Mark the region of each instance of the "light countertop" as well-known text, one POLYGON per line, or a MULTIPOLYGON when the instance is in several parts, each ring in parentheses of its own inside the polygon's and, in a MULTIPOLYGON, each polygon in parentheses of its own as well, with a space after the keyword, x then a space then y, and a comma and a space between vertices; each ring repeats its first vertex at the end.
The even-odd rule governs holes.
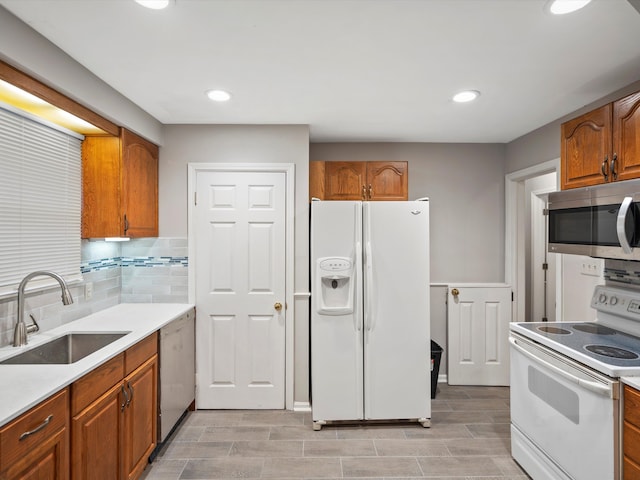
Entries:
POLYGON ((629 386, 638 390, 640 390, 640 377, 621 377, 621 382, 629 386))
POLYGON ((131 332, 101 349, 72 364, 58 365, 0 365, 0 426, 2 426, 92 370, 193 308, 192 304, 160 304, 136 303, 134 304, 120 304, 50 330, 29 335, 29 344, 23 347, 6 346, 0 349, 0 361, 70 332, 90 333, 97 332, 131 332))

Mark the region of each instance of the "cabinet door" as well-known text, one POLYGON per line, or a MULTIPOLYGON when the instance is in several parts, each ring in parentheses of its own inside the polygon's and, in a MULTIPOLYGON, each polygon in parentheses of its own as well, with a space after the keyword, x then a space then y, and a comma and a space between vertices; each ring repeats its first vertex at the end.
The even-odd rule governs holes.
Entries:
POLYGON ((123 184, 122 207, 122 212, 124 216, 124 226, 123 235, 131 237, 158 237, 158 167, 159 151, 157 146, 128 131, 122 130, 122 147, 123 171, 122 180, 123 184))
POLYGON ((609 169, 609 162, 611 158, 612 136, 611 128, 612 116, 612 108, 609 104, 564 123, 561 128, 561 189, 567 189, 599 184, 611 180, 609 169))
POLYGON ((134 479, 138 478, 148 463, 148 457, 156 446, 157 434, 157 355, 155 355, 124 379, 124 387, 128 393, 128 401, 124 413, 123 450, 123 479, 134 479))
POLYGON ((367 162, 367 194, 369 200, 377 200, 381 201, 396 200, 402 201, 408 199, 408 166, 407 162, 367 162))
POLYGON ((122 236, 123 229, 120 200, 121 184, 120 138, 105 136, 86 136, 82 144, 82 209, 81 234, 82 238, 113 237, 122 236))
POLYGON ((8 469, 0 474, 0 478, 4 479, 19 480, 67 480, 69 476, 67 456, 68 434, 67 430, 61 430, 54 435, 49 437, 8 469))
POLYGON ((365 200, 366 169, 366 162, 325 162, 325 200, 365 200))
POLYGON ((325 200, 325 161, 309 161, 309 202, 314 198, 317 198, 321 200, 325 200))
POLYGON ((0 464, 0 479, 21 480, 67 480, 69 476, 69 442, 68 389, 64 389, 21 416, 0 430, 0 451, 2 452, 0 464))
POLYGON ((79 414, 72 419, 72 480, 113 480, 118 479, 121 471, 120 457, 122 422, 122 416, 121 412, 125 403, 122 393, 122 384, 118 383, 97 400, 79 414))
POLYGON ((617 101, 613 105, 613 152, 615 160, 615 169, 617 173, 617 180, 624 180, 640 177, 640 91, 617 101))

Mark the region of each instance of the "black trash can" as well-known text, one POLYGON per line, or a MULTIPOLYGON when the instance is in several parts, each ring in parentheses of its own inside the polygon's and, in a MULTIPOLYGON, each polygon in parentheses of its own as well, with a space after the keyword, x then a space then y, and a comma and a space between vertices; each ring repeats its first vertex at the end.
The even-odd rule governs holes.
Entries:
POLYGON ((435 399, 440 366, 443 350, 441 346, 432 340, 431 341, 431 398, 435 399))

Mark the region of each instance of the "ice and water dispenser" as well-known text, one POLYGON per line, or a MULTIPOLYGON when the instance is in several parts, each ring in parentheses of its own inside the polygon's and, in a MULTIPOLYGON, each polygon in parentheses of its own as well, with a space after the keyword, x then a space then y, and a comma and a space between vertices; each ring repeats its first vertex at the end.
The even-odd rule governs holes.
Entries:
POLYGON ((316 285, 320 285, 320 290, 317 299, 317 313, 325 315, 347 315, 353 312, 355 273, 354 262, 351 258, 345 257, 326 257, 317 259, 316 277, 316 285))

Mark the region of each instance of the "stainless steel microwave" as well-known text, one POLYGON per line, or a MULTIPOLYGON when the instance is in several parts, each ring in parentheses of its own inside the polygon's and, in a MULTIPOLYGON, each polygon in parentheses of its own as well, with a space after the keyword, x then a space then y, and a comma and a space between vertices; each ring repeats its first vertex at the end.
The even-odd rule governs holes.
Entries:
POLYGON ((550 193, 548 202, 549 220, 549 251, 555 253, 568 253, 595 257, 634 260, 640 260, 640 179, 624 181, 550 193))

